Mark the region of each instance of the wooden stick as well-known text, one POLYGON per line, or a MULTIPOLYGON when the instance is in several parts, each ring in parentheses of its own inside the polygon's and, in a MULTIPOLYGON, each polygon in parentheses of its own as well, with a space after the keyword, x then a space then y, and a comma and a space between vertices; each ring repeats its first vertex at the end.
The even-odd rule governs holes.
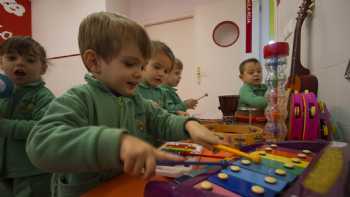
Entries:
POLYGON ((247 158, 251 160, 256 163, 260 163, 261 159, 259 155, 250 154, 246 153, 234 148, 231 148, 231 147, 219 144, 220 145, 214 145, 214 148, 235 154, 239 156, 247 158))
POLYGON ((158 160, 157 163, 157 165, 164 166, 170 166, 183 165, 187 166, 192 165, 200 165, 219 166, 226 167, 230 165, 232 165, 232 163, 231 161, 227 161, 223 160, 218 162, 207 162, 189 161, 182 161, 164 160, 158 160))
POLYGON ((205 93, 205 94, 197 99, 196 100, 198 101, 203 98, 208 96, 208 93, 205 93))
POLYGON ((180 153, 179 154, 179 155, 184 156, 195 156, 204 157, 213 158, 224 159, 228 157, 216 155, 198 154, 186 152, 182 152, 180 153))

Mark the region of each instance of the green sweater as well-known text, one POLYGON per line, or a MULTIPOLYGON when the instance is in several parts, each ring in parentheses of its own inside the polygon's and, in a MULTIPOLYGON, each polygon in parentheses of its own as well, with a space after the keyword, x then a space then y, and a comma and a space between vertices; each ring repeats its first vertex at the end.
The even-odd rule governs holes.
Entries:
POLYGON ((11 97, 0 99, 0 177, 9 177, 13 178, 42 174, 43 172, 33 166, 29 160, 25 151, 25 143, 30 131, 38 120, 42 118, 50 103, 54 97, 50 90, 45 87, 43 81, 39 81, 23 86, 17 87, 11 95, 11 97))
POLYGON ((153 87, 144 82, 140 83, 137 89, 137 93, 141 95, 146 99, 149 99, 155 102, 161 106, 162 108, 167 109, 167 105, 165 92, 159 87, 153 87))
POLYGON ((168 85, 161 85, 162 90, 165 92, 166 103, 167 109, 170 113, 176 113, 176 111, 184 111, 184 113, 187 109, 187 107, 186 105, 180 98, 176 92, 178 90, 168 85))
POLYGON ((240 89, 239 95, 240 95, 238 108, 239 107, 252 107, 264 110, 267 105, 267 102, 264 96, 267 89, 267 86, 263 84, 262 84, 258 86, 250 85, 245 83, 240 89))
POLYGON ((173 115, 160 108, 150 101, 143 98, 138 94, 130 97, 117 96, 110 91, 99 81, 88 75, 85 76, 87 84, 82 85, 71 89, 61 96, 55 99, 50 106, 44 118, 39 121, 30 134, 27 143, 27 152, 32 162, 39 167, 54 172, 53 181, 54 192, 59 196, 77 196, 96 186, 107 179, 122 173, 122 165, 120 159, 120 138, 123 133, 128 133, 138 137, 152 144, 159 144, 159 140, 178 140, 185 139, 189 137, 184 127, 185 123, 189 118, 173 115))

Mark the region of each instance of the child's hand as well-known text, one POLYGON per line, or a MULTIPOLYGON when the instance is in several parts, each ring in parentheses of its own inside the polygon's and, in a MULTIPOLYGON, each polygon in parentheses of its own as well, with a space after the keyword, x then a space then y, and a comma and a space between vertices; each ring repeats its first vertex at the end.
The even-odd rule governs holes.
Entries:
POLYGON ((124 172, 136 176, 138 176, 143 174, 143 178, 148 179, 155 175, 156 160, 173 160, 178 161, 184 160, 184 158, 166 153, 154 148, 154 147, 147 143, 133 136, 126 134, 122 136, 121 142, 120 153, 120 157, 124 164, 124 172))
POLYGON ((151 101, 154 107, 159 108, 160 108, 160 104, 152 100, 153 101, 151 101))
POLYGON ((188 112, 180 111, 176 111, 176 114, 182 116, 189 116, 189 113, 188 112))
POLYGON ((187 108, 191 109, 195 109, 196 105, 197 107, 198 101, 199 100, 193 99, 188 99, 184 101, 184 102, 187 107, 187 108))
POLYGON ((196 121, 188 121, 185 126, 187 128, 186 129, 190 135, 192 140, 196 143, 200 144, 211 150, 214 148, 212 146, 217 144, 221 144, 225 143, 221 141, 218 136, 214 135, 214 133, 196 121))

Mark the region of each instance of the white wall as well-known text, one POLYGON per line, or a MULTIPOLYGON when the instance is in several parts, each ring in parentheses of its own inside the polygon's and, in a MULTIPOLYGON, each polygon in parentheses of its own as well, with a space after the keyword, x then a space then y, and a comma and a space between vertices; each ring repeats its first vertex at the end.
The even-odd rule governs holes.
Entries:
MULTIPOLYGON (((112 1, 76 0, 72 1, 64 0, 57 1, 53 0, 32 0, 32 22, 33 38, 40 42, 43 45, 47 52, 48 57, 53 57, 76 54, 79 53, 77 38, 79 25, 82 19, 92 12, 102 11, 106 10, 107 5, 114 5, 112 11, 118 11, 127 8, 127 4, 121 0, 117 1, 112 1)), ((68 89, 76 85, 84 83, 84 76, 86 70, 79 56, 75 56, 50 61, 49 69, 44 76, 44 80, 55 95, 60 95, 68 89)))
POLYGON ((166 20, 187 16, 192 16, 194 12, 195 7, 198 5, 212 3, 219 0, 130 0, 129 15, 131 18, 143 24, 148 24, 166 20))
POLYGON ((46 49, 49 57, 65 55, 71 54, 79 52, 77 42, 78 28, 81 20, 89 14, 93 12, 105 10, 105 1, 83 0, 62 0, 58 1, 54 0, 32 0, 32 30, 33 38, 39 41, 46 49))
POLYGON ((105 10, 109 12, 112 12, 124 15, 126 16, 129 15, 130 6, 130 2, 127 0, 106 0, 106 6, 105 10))
POLYGON ((80 56, 74 56, 76 57, 71 57, 50 61, 53 63, 49 67, 46 74, 44 76, 44 80, 47 86, 56 96, 60 95, 70 88, 77 85, 85 83, 84 76, 87 72, 82 62, 80 56))
MULTIPOLYGON (((336 119, 339 127, 345 130, 347 141, 350 142, 350 123, 348 119, 350 116, 350 107, 349 103, 350 93, 350 81, 344 79, 344 75, 347 64, 350 58, 350 41, 349 37, 350 33, 349 19, 350 15, 349 12, 350 4, 350 0, 317 0, 313 15, 304 22, 302 34, 302 64, 307 67, 311 68, 312 73, 318 77, 319 83, 319 97, 326 102, 327 106, 331 109, 332 114, 336 119)), ((300 0, 296 1, 282 0, 278 10, 279 15, 278 18, 279 37, 283 40, 283 32, 289 21, 297 16, 298 7, 303 2, 300 0)), ((292 36, 287 40, 292 48, 293 37, 292 36)))
POLYGON ((218 109, 219 104, 218 97, 219 95, 238 94, 239 89, 242 84, 238 76, 239 74, 238 67, 239 63, 243 60, 245 53, 245 0, 239 0, 235 1, 227 0, 221 0, 223 1, 218 1, 214 4, 202 5, 198 6, 195 11, 195 61, 195 65, 200 68, 203 76, 199 84, 196 84, 195 91, 199 91, 201 94, 208 93, 209 97, 202 100, 196 113, 203 117, 218 118, 222 118, 222 113, 218 109), (230 20, 235 22, 240 28, 240 36, 235 44, 232 46, 224 48, 217 46, 212 40, 212 31, 217 24, 225 20, 230 20))

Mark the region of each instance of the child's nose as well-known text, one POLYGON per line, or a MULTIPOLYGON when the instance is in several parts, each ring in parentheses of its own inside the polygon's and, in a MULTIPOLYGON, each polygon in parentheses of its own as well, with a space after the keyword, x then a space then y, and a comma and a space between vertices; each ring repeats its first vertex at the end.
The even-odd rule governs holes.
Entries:
POLYGON ((133 74, 134 77, 138 79, 142 78, 142 72, 143 74, 142 69, 138 69, 140 70, 135 71, 133 74))
POLYGON ((158 74, 163 77, 164 76, 166 75, 166 71, 162 70, 158 73, 158 74))
POLYGON ((140 65, 140 67, 135 67, 134 69, 130 70, 129 76, 132 76, 133 78, 137 77, 135 78, 142 77, 143 73, 143 69, 140 65))
POLYGON ((16 67, 17 66, 19 66, 23 67, 24 66, 24 62, 22 58, 17 58, 15 62, 16 67))

